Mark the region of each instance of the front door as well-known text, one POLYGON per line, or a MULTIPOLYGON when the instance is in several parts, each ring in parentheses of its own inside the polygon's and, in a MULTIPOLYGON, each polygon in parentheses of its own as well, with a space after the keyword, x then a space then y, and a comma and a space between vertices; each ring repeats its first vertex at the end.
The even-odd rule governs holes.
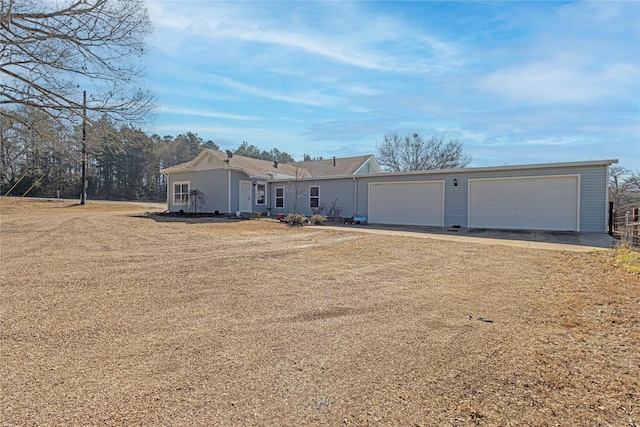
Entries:
POLYGON ((252 200, 251 202, 252 185, 251 181, 244 181, 240 180, 239 199, 239 210, 242 212, 252 212, 252 200))

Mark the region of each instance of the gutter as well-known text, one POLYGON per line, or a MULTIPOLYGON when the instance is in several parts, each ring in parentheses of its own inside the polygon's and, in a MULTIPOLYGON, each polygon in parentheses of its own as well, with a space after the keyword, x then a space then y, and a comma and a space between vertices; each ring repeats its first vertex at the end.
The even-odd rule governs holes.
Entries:
POLYGON ((358 211, 358 204, 357 206, 358 200, 358 177, 354 175, 353 179, 354 183, 354 204, 353 202, 354 209, 353 216, 356 216, 358 211))
MULTIPOLYGON (((539 169, 548 169, 568 167, 603 166, 607 166, 618 163, 618 159, 609 159, 607 160, 602 160, 575 162, 550 163, 523 165, 482 167, 464 168, 429 170, 408 171, 404 172, 385 172, 366 174, 359 174, 358 178, 371 178, 384 177, 403 176, 424 175, 426 176, 456 173, 461 174, 468 173, 494 171, 524 170, 539 169)), ((314 181, 351 178, 355 175, 348 175, 325 176, 317 177, 305 177, 299 179, 303 181, 314 181)), ((287 182, 289 179, 271 179, 267 182, 287 182)))

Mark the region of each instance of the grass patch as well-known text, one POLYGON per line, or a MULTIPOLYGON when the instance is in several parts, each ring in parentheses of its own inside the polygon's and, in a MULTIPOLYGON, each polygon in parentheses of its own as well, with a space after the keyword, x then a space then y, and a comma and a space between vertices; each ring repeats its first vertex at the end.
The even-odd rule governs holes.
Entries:
POLYGON ((640 274, 640 253, 636 251, 632 250, 626 246, 622 246, 616 250, 616 253, 613 259, 614 264, 632 273, 640 274))
POLYGON ((149 206, 91 201, 83 207, 72 201, 3 200, 0 209, 0 391, 0 425, 318 425, 366 426, 371 425, 640 425, 640 383, 640 276, 613 265, 614 252, 587 254, 418 238, 317 227, 286 227, 272 220, 245 221, 211 218, 143 217, 149 206), (480 315, 496 320, 493 324, 477 321, 480 315))

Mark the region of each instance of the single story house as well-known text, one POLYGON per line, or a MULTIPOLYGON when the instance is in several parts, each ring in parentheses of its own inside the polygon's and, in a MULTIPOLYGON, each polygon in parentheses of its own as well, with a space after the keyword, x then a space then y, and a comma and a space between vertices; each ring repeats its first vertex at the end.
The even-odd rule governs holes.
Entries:
POLYGON ((190 162, 161 170, 168 178, 168 211, 194 211, 190 195, 195 189, 202 195, 199 212, 242 213, 263 212, 272 216, 297 212, 310 215, 315 211, 335 205, 340 208, 342 217, 363 216, 371 223, 450 227, 595 232, 606 232, 608 221, 608 167, 618 160, 599 160, 576 162, 400 172, 383 172, 373 155, 283 164, 227 154, 207 148, 190 162))

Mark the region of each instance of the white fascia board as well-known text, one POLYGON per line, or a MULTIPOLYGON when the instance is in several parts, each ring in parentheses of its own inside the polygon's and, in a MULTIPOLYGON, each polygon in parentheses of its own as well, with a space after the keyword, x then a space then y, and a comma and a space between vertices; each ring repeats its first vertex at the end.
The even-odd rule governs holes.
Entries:
POLYGON ((171 167, 173 168, 169 168, 160 170, 160 172, 164 175, 169 175, 173 173, 180 173, 189 172, 193 170, 189 168, 179 168, 171 167))

